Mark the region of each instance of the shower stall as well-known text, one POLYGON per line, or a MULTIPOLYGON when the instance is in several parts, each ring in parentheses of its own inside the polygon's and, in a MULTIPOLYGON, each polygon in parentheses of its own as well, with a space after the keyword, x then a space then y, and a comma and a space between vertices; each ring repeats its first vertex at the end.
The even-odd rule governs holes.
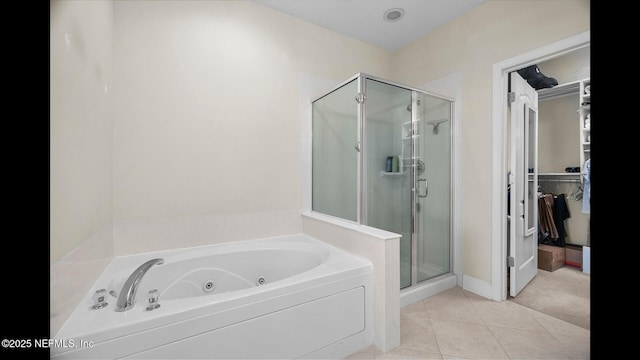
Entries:
POLYGON ((454 104, 452 99, 363 74, 358 74, 312 102, 312 210, 321 213, 400 234, 400 288, 407 290, 420 284, 452 272, 452 143, 452 124, 454 104))

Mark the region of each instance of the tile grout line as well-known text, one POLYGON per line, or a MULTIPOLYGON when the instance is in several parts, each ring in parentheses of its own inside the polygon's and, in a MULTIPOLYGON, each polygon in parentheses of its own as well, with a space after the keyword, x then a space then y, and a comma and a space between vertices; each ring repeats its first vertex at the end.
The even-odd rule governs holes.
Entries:
POLYGON ((422 299, 421 302, 424 308, 425 313, 427 316, 429 320, 429 326, 434 337, 436 344, 437 348, 441 358, 443 358, 444 354, 442 352, 439 340, 437 335, 434 330, 432 320, 430 316, 429 317, 429 312, 425 300, 427 299, 422 299))
MULTIPOLYGON (((485 318, 480 315, 478 316, 493 338, 500 347, 508 359, 512 360, 511 356, 509 354, 492 329, 486 322, 485 318)), ((473 303, 466 293, 462 292, 469 303, 470 303, 472 308, 477 311, 478 310, 473 303)))

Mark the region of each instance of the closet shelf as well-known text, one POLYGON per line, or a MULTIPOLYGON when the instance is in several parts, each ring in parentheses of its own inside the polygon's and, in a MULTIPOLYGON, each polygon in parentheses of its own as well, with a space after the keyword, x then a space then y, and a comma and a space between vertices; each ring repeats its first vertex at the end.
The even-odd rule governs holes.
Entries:
MULTIPOLYGON (((590 79, 587 78, 580 81, 579 104, 580 106, 578 111, 580 124, 580 167, 584 166, 585 162, 590 159, 590 136, 591 132, 589 115, 590 113, 591 99, 590 92, 585 91, 588 86, 590 86, 590 79), (589 119, 589 125, 587 126, 587 119, 589 119)), ((583 182, 583 177, 580 177, 580 181, 583 182)))
POLYGON ((574 81, 572 82, 563 84, 550 88, 546 88, 538 90, 538 98, 540 102, 545 100, 552 99, 564 96, 568 96, 578 94, 580 90, 580 81, 574 81))
POLYGON ((571 173, 563 172, 561 173, 538 173, 539 178, 541 176, 578 176, 581 174, 579 173, 571 173))

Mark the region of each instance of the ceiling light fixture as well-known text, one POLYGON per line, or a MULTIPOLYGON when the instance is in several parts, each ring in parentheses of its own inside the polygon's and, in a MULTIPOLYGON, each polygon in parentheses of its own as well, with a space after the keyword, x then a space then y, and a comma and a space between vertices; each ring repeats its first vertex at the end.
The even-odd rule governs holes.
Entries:
POLYGON ((385 12, 383 16, 384 20, 391 22, 394 22, 399 20, 403 17, 405 12, 404 9, 400 8, 393 8, 386 11, 385 12))

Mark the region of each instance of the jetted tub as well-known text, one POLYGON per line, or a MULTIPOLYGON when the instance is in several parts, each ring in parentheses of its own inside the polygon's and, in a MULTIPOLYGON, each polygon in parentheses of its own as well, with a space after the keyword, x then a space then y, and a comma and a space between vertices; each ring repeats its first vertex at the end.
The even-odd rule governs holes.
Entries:
POLYGON ((370 262, 303 234, 133 255, 114 258, 56 336, 51 351, 51 359, 143 358, 168 359, 208 358, 245 359, 342 358, 372 343, 372 266, 370 262), (119 294, 127 278, 138 266, 153 258, 163 258, 165 263, 150 267, 140 282, 133 309, 115 312, 117 298, 110 294, 105 299, 108 305, 99 309, 92 309, 94 292, 100 289, 119 294), (148 292, 158 289, 160 307, 148 311, 148 292))

